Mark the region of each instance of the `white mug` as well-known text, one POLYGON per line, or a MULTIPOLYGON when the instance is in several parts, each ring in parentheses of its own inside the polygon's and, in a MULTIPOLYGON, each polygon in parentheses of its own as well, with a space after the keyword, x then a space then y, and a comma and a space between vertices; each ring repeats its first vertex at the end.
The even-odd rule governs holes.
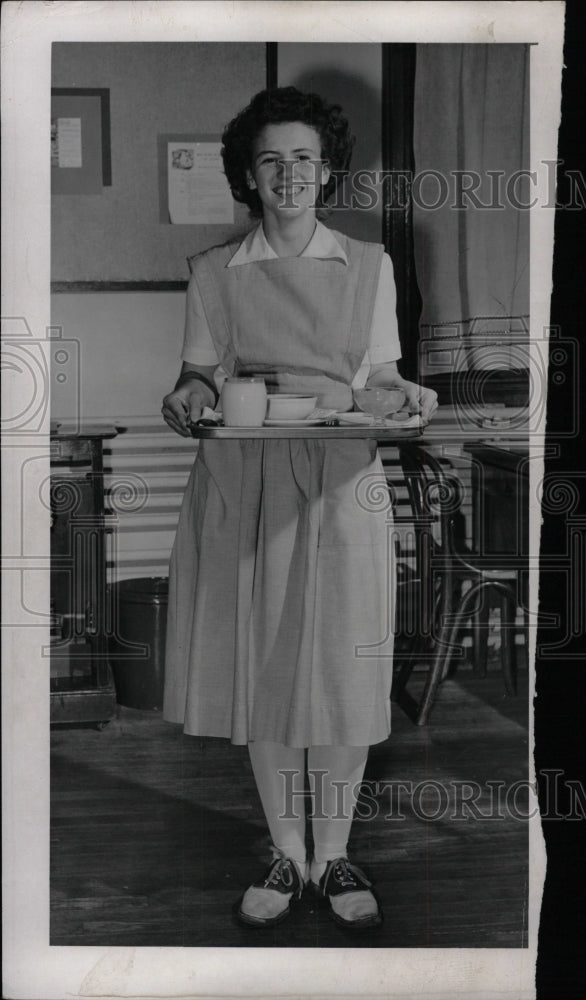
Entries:
POLYGON ((226 378, 222 388, 221 397, 223 420, 225 426, 262 426, 266 415, 267 403, 267 393, 264 379, 255 377, 241 378, 226 378))

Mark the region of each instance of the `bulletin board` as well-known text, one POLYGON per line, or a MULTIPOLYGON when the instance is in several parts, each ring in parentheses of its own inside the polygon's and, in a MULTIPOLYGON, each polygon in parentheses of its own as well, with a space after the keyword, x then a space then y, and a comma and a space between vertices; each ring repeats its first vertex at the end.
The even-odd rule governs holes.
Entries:
POLYGON ((95 43, 59 42, 52 45, 52 89, 108 94, 109 128, 102 140, 107 143, 110 178, 90 191, 68 190, 53 194, 51 202, 51 275, 53 291, 183 289, 188 281, 187 258, 213 245, 244 234, 251 226, 247 207, 233 202, 232 221, 210 222, 211 212, 202 224, 173 224, 162 201, 161 146, 167 138, 177 136, 219 142, 224 128, 256 92, 267 86, 267 44, 254 42, 118 43, 95 43))
POLYGON ((79 193, 100 193, 104 186, 111 185, 109 92, 107 88, 55 88, 51 93, 51 195, 79 193))

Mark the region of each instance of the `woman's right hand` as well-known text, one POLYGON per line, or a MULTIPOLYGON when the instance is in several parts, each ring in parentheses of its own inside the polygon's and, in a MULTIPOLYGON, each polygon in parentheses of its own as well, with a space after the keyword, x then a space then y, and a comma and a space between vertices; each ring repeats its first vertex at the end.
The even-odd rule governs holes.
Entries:
POLYGON ((189 437, 190 433, 188 425, 188 420, 193 423, 200 418, 203 407, 210 404, 210 391, 203 385, 198 385, 195 381, 190 384, 175 389, 164 398, 162 406, 162 414, 166 422, 171 429, 182 436, 189 437))

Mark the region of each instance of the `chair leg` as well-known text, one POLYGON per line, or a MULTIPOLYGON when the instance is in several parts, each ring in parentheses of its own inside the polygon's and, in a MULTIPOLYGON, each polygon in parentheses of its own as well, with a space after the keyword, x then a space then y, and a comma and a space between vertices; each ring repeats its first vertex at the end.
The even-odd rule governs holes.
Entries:
POLYGON ((410 648, 404 656, 398 658, 400 664, 398 669, 395 667, 393 678, 391 697, 392 701, 398 701, 400 696, 404 690, 414 668, 416 662, 419 656, 423 651, 423 644, 421 635, 414 638, 410 648))
POLYGON ((427 675, 423 694, 420 700, 415 716, 415 721, 418 726, 423 726, 427 724, 440 685, 447 675, 449 669, 452 647, 449 641, 450 627, 455 601, 455 584, 451 571, 442 575, 441 590, 434 614, 434 620, 439 623, 438 634, 434 641, 433 655, 427 675))
MULTIPOLYGON (((456 609, 462 601, 461 590, 461 583, 454 582, 452 586, 448 604, 440 614, 440 621, 450 622, 456 609)), ((453 641, 449 644, 450 630, 451 626, 448 626, 444 632, 440 632, 441 637, 445 639, 445 649, 444 662, 442 676, 442 682, 449 676, 451 669, 453 641)))
POLYGON ((469 612, 469 607, 478 595, 483 596, 482 592, 486 587, 486 582, 479 582, 471 587, 461 600, 460 604, 455 616, 449 615, 448 621, 453 618, 452 624, 442 624, 437 641, 435 654, 428 675, 425 689, 419 705, 416 719, 417 725, 426 725, 433 706, 438 688, 449 667, 452 649, 454 648, 463 621, 469 612))
POLYGON ((501 593, 501 655, 503 675, 506 693, 510 695, 516 695, 515 647, 515 618, 516 604, 509 593, 501 593))
POLYGON ((473 614, 473 672, 485 678, 487 674, 488 642, 488 631, 490 603, 488 599, 488 593, 485 591, 479 593, 477 606, 473 614))
POLYGON ((428 722, 430 713, 436 698, 437 691, 446 671, 451 647, 446 647, 446 641, 448 637, 448 626, 442 626, 435 647, 432 661, 427 676, 424 691, 418 706, 415 722, 419 726, 425 726, 428 722))

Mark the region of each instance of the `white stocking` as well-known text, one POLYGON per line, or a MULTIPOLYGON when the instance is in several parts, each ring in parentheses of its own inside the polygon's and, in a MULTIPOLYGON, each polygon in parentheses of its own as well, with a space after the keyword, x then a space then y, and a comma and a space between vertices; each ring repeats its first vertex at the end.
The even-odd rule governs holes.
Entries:
MULTIPOLYGON (((305 754, 304 748, 293 748, 269 741, 253 741, 248 744, 250 759, 256 783, 275 851, 296 862, 302 879, 306 882, 308 875, 306 868, 304 782, 305 754)), ((241 905, 241 912, 258 921, 275 919, 288 908, 291 894, 285 894, 269 888, 252 886, 245 892, 241 905)))
POLYGON ((303 748, 294 748, 268 741, 255 741, 248 744, 249 754, 256 783, 274 847, 287 857, 296 861, 303 867, 306 861, 304 784, 305 762, 305 752, 303 748))
POLYGON ((315 746, 308 749, 308 772, 314 803, 312 822, 315 861, 325 869, 325 862, 340 857, 345 857, 358 792, 363 776, 368 754, 368 747, 349 747, 315 746))
MULTIPOLYGON (((314 843, 314 858, 311 864, 310 878, 317 885, 326 868, 328 861, 347 856, 347 845, 359 789, 363 776, 368 754, 368 747, 345 747, 320 746, 308 748, 308 774, 313 797, 312 827, 314 843)), ((332 908, 343 918, 350 921, 358 921, 378 912, 378 905, 370 890, 360 890, 330 898, 332 908)))

